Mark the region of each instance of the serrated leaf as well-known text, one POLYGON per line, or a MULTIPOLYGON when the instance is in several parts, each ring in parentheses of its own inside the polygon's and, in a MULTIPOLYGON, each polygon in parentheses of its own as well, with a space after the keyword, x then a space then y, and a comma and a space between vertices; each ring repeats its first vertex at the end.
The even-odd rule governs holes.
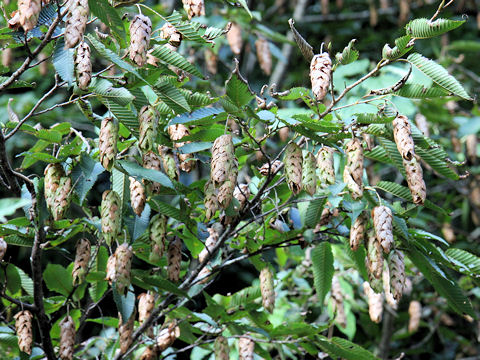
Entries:
POLYGON ((285 95, 281 93, 279 93, 283 95, 278 95, 275 97, 281 100, 296 100, 301 98, 308 97, 310 94, 310 90, 304 87, 293 87, 287 91, 285 95))
POLYGON ((151 55, 157 58, 166 64, 174 66, 202 79, 204 77, 199 70, 184 57, 176 51, 171 50, 167 47, 163 45, 158 45, 153 48, 151 55))
POLYGON ((120 200, 120 204, 119 211, 123 214, 125 207, 125 203, 127 203, 129 198, 129 192, 127 175, 113 167, 111 176, 112 180, 112 190, 119 196, 120 200))
POLYGON ((134 97, 126 88, 122 87, 115 88, 111 82, 105 79, 97 79, 91 87, 94 93, 98 95, 102 98, 113 101, 119 105, 124 106, 130 103, 134 98, 134 97))
POLYGON ((58 264, 49 263, 46 268, 43 274, 43 278, 47 287, 50 291, 54 291, 61 294, 65 296, 69 296, 73 289, 72 282, 72 276, 70 272, 65 268, 58 264))
POLYGON ((400 171, 402 175, 406 178, 406 174, 401 155, 398 151, 396 144, 393 142, 384 138, 379 137, 378 139, 381 145, 385 150, 387 155, 390 159, 396 168, 400 171))
POLYGON ((34 296, 34 287, 32 279, 21 269, 19 268, 17 268, 17 270, 21 280, 21 283, 22 287, 26 293, 30 296, 34 296))
POLYGON ((135 293, 130 288, 126 295, 119 294, 116 289, 115 283, 112 284, 113 294, 113 298, 117 307, 118 312, 121 314, 123 323, 127 322, 133 312, 135 308, 135 293))
POLYGON ((163 290, 175 294, 179 296, 188 297, 187 293, 181 290, 173 283, 159 276, 151 276, 150 272, 134 269, 132 272, 132 283, 136 284, 135 283, 137 278, 139 279, 140 283, 145 283, 160 290, 163 290))
POLYGON ((134 136, 138 138, 139 132, 139 125, 138 118, 130 108, 130 105, 124 106, 117 104, 117 103, 106 98, 102 98, 100 99, 115 117, 118 121, 127 127, 134 135, 134 136))
POLYGON ((241 108, 249 103, 253 99, 254 95, 249 86, 247 81, 243 78, 239 71, 239 64, 236 60, 236 65, 229 79, 227 80, 225 85, 226 89, 226 93, 228 97, 237 107, 241 108))
POLYGON ((66 49, 65 47, 64 36, 58 39, 52 55, 52 61, 56 71, 62 80, 66 81, 70 86, 75 79, 74 74, 74 49, 66 49))
POLYGON ((315 199, 317 200, 310 201, 308 204, 307 210, 306 210, 304 222, 306 227, 313 228, 319 223, 321 216, 322 210, 326 201, 326 199, 315 199))
POLYGON ((29 238, 22 237, 17 235, 11 235, 4 237, 4 241, 5 240, 7 244, 18 246, 29 247, 33 246, 33 239, 29 238))
POLYGON ((395 46, 393 49, 391 48, 387 45, 384 46, 382 53, 383 58, 391 60, 397 59, 405 54, 413 48, 413 45, 409 46, 408 46, 410 42, 412 39, 410 35, 405 35, 395 40, 395 46))
POLYGON ((475 318, 475 314, 468 298, 464 296, 461 290, 456 283, 456 282, 445 277, 445 276, 436 265, 432 264, 431 260, 425 255, 413 247, 408 249, 408 256, 414 264, 422 273, 440 295, 445 298, 452 309, 459 314, 467 314, 475 318))
MULTIPOLYGON (((15 81, 7 87, 8 89, 21 88, 31 88, 35 86, 31 83, 25 81, 19 80, 17 80, 15 81)), ((10 78, 7 76, 0 76, 0 84, 2 84, 10 78)))
POLYGON ((104 172, 104 169, 100 163, 93 160, 91 157, 84 153, 80 154, 80 160, 77 164, 72 171, 72 179, 74 184, 76 184, 74 189, 79 197, 80 205, 84 202, 86 196, 95 183, 99 175, 104 172))
POLYGON ((318 345, 333 358, 340 358, 348 360, 377 360, 378 358, 374 355, 365 349, 345 339, 336 337, 329 339, 327 337, 318 335, 318 345))
POLYGON ((450 258, 451 262, 455 269, 461 273, 469 275, 476 277, 480 277, 480 257, 477 256, 467 251, 461 249, 455 248, 450 248, 446 250, 446 255, 450 258))
POLYGON ((394 93, 399 96, 407 98, 420 99, 434 98, 441 97, 450 95, 444 89, 437 87, 425 87, 420 84, 415 84, 406 84, 398 91, 394 93))
POLYGON ((387 116, 377 113, 378 114, 372 113, 360 113, 352 115, 355 117, 357 123, 362 124, 386 124, 390 123, 394 120, 395 116, 387 116))
POLYGON ((319 304, 322 305, 325 297, 331 288, 333 275, 334 271, 333 262, 333 255, 330 243, 325 241, 318 245, 313 249, 311 254, 313 271, 315 288, 317 293, 318 299, 319 304))
POLYGON ((179 209, 168 204, 162 201, 157 197, 155 197, 151 199, 149 203, 153 210, 154 210, 162 214, 180 221, 184 221, 186 218, 184 214, 179 209))
POLYGON ((448 73, 446 69, 434 61, 425 57, 418 53, 414 53, 408 56, 407 60, 416 67, 439 86, 445 89, 451 93, 464 99, 468 100, 472 100, 471 98, 459 82, 453 76, 448 73))
POLYGON ((0 199, 0 222, 6 222, 6 218, 4 217, 14 214, 16 210, 22 207, 27 206, 31 204, 31 200, 27 199, 17 198, 2 198, 4 199, 0 199))
POLYGON ((137 180, 142 179, 148 179, 148 180, 160 183, 163 186, 167 187, 171 189, 175 189, 175 187, 171 180, 163 172, 151 169, 146 169, 134 162, 124 160, 120 160, 116 162, 128 175, 136 178, 137 180))
POLYGON ((177 114, 180 114, 184 112, 188 112, 191 110, 184 96, 181 91, 169 82, 164 80, 161 80, 154 85, 155 92, 162 101, 177 114))
POLYGON ((388 156, 385 150, 382 146, 379 145, 375 147, 370 151, 366 151, 365 153, 365 157, 380 162, 391 164, 393 163, 391 159, 388 156))
MULTIPOLYGON (((105 275, 103 278, 98 280, 91 283, 90 282, 89 291, 90 296, 94 302, 98 302, 108 288, 108 284, 106 280, 104 280, 105 275)), ((104 247, 99 247, 98 250, 97 255, 94 261, 92 266, 91 271, 92 272, 104 273, 106 266, 108 258, 108 250, 104 247)))
POLYGON ((352 39, 342 52, 343 53, 337 53, 336 55, 336 59, 339 64, 346 65, 351 63, 357 60, 359 55, 359 51, 354 48, 354 45, 356 41, 356 39, 352 39))
POLYGON ((115 37, 120 43, 122 47, 125 47, 125 41, 126 35, 124 26, 122 20, 117 11, 117 10, 110 5, 107 0, 88 0, 90 11, 102 21, 111 31, 115 37))
POLYGON ((406 26, 406 33, 413 37, 413 38, 420 39, 435 37, 452 30, 462 25, 466 21, 457 21, 446 19, 441 18, 431 22, 430 19, 422 18, 411 20, 406 26))
POLYGON ((192 125, 205 125, 213 123, 217 121, 216 118, 219 115, 225 113, 224 109, 220 107, 211 107, 206 108, 202 108, 194 111, 190 113, 185 113, 177 116, 170 121, 169 125, 179 124, 192 125))
POLYGON ((441 158, 444 152, 442 149, 435 148, 427 150, 416 146, 415 150, 418 155, 428 164, 436 171, 440 174, 450 179, 455 180, 459 180, 459 175, 448 166, 446 161, 441 158))

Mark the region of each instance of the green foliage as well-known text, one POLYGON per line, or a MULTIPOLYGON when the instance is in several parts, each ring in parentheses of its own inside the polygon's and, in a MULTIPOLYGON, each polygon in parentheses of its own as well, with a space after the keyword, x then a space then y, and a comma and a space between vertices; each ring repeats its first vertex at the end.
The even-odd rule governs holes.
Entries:
POLYGON ((415 19, 410 22, 406 25, 406 32, 412 37, 418 39, 423 39, 428 38, 435 37, 447 32, 455 29, 465 23, 465 21, 457 21, 446 19, 438 19, 433 21, 423 18, 415 19))
POLYGON ((333 256, 330 244, 327 242, 322 242, 312 250, 312 260, 314 280, 316 290, 318 298, 320 304, 322 304, 324 299, 326 295, 330 290, 332 283, 332 278, 334 273, 333 264, 333 256))

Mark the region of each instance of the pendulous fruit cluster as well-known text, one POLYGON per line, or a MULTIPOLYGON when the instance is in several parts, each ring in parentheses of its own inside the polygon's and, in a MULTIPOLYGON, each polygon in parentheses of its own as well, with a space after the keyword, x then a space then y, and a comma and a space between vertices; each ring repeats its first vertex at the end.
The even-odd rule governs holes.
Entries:
POLYGON ((82 238, 77 242, 76 247, 76 254, 74 264, 72 271, 72 277, 74 286, 81 284, 85 279, 86 274, 91 255, 91 247, 90 243, 88 239, 82 238))
POLYGON ((171 346, 180 335, 180 328, 177 324, 176 320, 169 320, 171 321, 166 321, 163 328, 158 335, 156 339, 157 347, 160 352, 166 349, 171 346))
POLYGON ((169 280, 177 283, 180 279, 181 258, 182 242, 179 237, 175 237, 174 241, 171 241, 168 248, 167 257, 167 272, 169 280))
POLYGON ((67 20, 65 26, 65 48, 73 48, 82 41, 86 26, 88 20, 89 10, 88 0, 70 0, 69 5, 69 12, 67 16, 67 20))
POLYGON ((383 294, 375 292, 370 286, 368 282, 363 283, 364 292, 367 297, 367 299, 369 310, 369 315, 371 320, 376 323, 380 323, 382 318, 383 310, 383 294))
POLYGON ((91 80, 92 66, 90 58, 91 53, 89 45, 86 42, 82 41, 77 48, 76 52, 75 61, 75 67, 76 79, 78 87, 82 90, 87 90, 90 84, 91 80))
POLYGON ((422 310, 422 307, 420 302, 415 300, 410 302, 408 310, 409 316, 408 331, 410 332, 414 332, 418 330, 420 322, 422 310))
POLYGON ((363 175, 363 165, 364 161, 363 148, 359 139, 355 138, 347 143, 345 148, 346 156, 346 162, 343 175, 343 179, 346 184, 348 189, 350 192, 353 199, 357 199, 363 197, 363 183, 362 179, 363 175))
POLYGON ((376 237, 382 248, 385 253, 388 254, 394 245, 393 230, 393 224, 392 226, 393 216, 391 210, 385 206, 376 206, 372 211, 372 216, 376 237))
POLYGON ((46 204, 52 215, 54 220, 57 221, 61 219, 68 208, 70 203, 70 197, 72 189, 72 185, 71 178, 65 175, 65 172, 63 168, 60 164, 49 164, 46 168, 44 174, 45 175, 44 188, 46 204))
POLYGON ((223 336, 219 335, 215 340, 214 346, 215 354, 215 360, 228 360, 230 359, 229 352, 229 348, 227 339, 223 336))
POLYGON ((138 117, 139 121, 139 134, 138 145, 141 151, 144 152, 153 151, 156 138, 157 128, 156 119, 154 110, 152 106, 143 106, 140 110, 138 117))
POLYGON ((129 57, 136 65, 141 66, 145 64, 147 56, 147 52, 150 42, 150 38, 152 30, 152 25, 151 21, 147 16, 140 14, 135 16, 130 25, 130 38, 129 57))
POLYGON ((111 171, 117 154, 118 128, 118 124, 112 117, 107 117, 102 120, 101 125, 99 137, 99 158, 102 165, 107 171, 111 171))
POLYGON ((347 325, 347 320, 345 311, 344 306, 344 299, 340 283, 337 276, 334 276, 332 280, 332 291, 331 289, 332 299, 335 307, 336 315, 336 320, 344 329, 347 325))
POLYGON ((264 309, 271 313, 273 312, 275 305, 275 294, 274 289, 273 274, 270 267, 266 266, 261 270, 259 280, 260 278, 260 286, 262 298, 262 302, 264 309))
POLYGON ((318 152, 316 156, 317 160, 317 166, 319 170, 319 174, 320 186, 324 188, 335 183, 334 155, 334 149, 326 146, 322 146, 318 152))
MULTIPOLYGON (((160 171, 161 167, 161 160, 159 156, 152 151, 147 151, 149 152, 144 153, 142 159, 144 168, 153 170, 160 171)), ((147 190, 147 192, 155 194, 159 192, 161 187, 159 183, 143 179, 143 182, 147 190)))
POLYGON ((324 52, 314 56, 311 61, 310 68, 310 76, 312 87, 312 91, 318 101, 322 101, 325 97, 327 93, 330 84, 332 68, 332 62, 328 53, 324 52))
POLYGON ((123 243, 116 248, 115 255, 115 270, 114 277, 115 285, 116 289, 119 294, 125 294, 128 290, 129 285, 130 287, 131 271, 131 265, 133 254, 132 247, 125 243, 123 243))
POLYGON ((121 313, 119 311, 118 316, 119 320, 118 325, 119 338, 120 346, 120 353, 125 354, 128 350, 132 342, 132 337, 134 326, 135 314, 136 312, 134 308, 129 318, 125 321, 122 317, 121 313))
POLYGON ((258 61, 262 70, 266 75, 270 75, 271 74, 272 66, 272 57, 268 41, 265 38, 261 37, 255 41, 255 44, 257 56, 258 61))
POLYGON ((243 44, 242 35, 242 31, 240 25, 237 24, 239 23, 232 22, 230 27, 229 30, 226 35, 227 41, 233 54, 238 55, 242 52, 241 51, 243 44))
POLYGON ((365 231, 366 219, 364 214, 362 212, 355 220, 352 224, 350 231, 350 246, 353 251, 356 251, 360 245, 364 241, 365 235, 365 231))
POLYGON ((19 24, 21 25, 25 32, 32 30, 36 26, 40 11, 41 11, 41 0, 18 0, 18 4, 19 24))
POLYGON ((72 360, 74 352, 75 338, 76 333, 75 324, 71 316, 67 315, 59 324, 60 328, 60 345, 59 356, 61 360, 72 360))
POLYGON ((18 340, 18 345, 20 350, 30 355, 32 351, 33 335, 32 324, 33 316, 30 311, 24 310, 15 314, 14 318, 15 320, 15 328, 18 340))
POLYGON ((167 229, 167 224, 168 218, 160 214, 157 214, 151 218, 149 225, 148 231, 151 245, 151 250, 149 256, 149 260, 153 262, 158 262, 165 252, 167 239, 166 237, 167 229))
POLYGON ((217 193, 217 200, 220 207, 225 209, 229 206, 232 199, 237 180, 238 170, 238 162, 235 156, 235 152, 233 143, 233 139, 230 133, 217 138, 214 143, 212 149, 211 172, 210 178, 213 186, 217 193))
POLYGON ((166 46, 170 49, 174 51, 176 51, 180 45, 183 38, 182 34, 171 24, 167 22, 161 27, 160 32, 160 38, 166 40, 168 40, 168 44, 166 46))
POLYGON ((137 181, 134 177, 129 177, 130 183, 129 187, 130 191, 131 206, 134 212, 137 216, 141 216, 142 213, 145 207, 146 201, 146 196, 145 189, 141 182, 137 181))
POLYGON ((105 240, 108 245, 111 245, 114 240, 115 240, 120 232, 121 228, 121 216, 120 205, 121 203, 120 198, 116 192, 112 190, 107 190, 102 194, 101 213, 101 223, 102 233, 105 240))
POLYGON ((307 151, 303 151, 302 175, 302 186, 305 191, 312 196, 315 194, 316 190, 317 183, 316 166, 316 160, 314 156, 311 152, 307 151))
POLYGON ((303 160, 302 151, 298 145, 294 143, 290 143, 285 150, 284 162, 286 179, 289 187, 293 194, 296 195, 302 190, 302 174, 303 160))
POLYGON ((243 336, 239 338, 238 343, 238 347, 239 359, 242 360, 253 360, 254 356, 254 353, 255 343, 251 338, 244 336, 243 336))
POLYGON ((204 16, 205 14, 205 9, 204 0, 182 0, 183 6, 187 14, 189 20, 190 20, 194 17, 204 16))

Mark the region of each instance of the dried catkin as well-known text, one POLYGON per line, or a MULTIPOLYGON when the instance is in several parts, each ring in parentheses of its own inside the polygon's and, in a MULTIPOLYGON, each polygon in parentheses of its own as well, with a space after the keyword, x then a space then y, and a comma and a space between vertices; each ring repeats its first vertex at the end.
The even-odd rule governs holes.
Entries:
POLYGON ((205 9, 204 0, 182 0, 183 6, 187 14, 189 20, 190 20, 194 17, 203 16, 205 15, 205 9))
POLYGON ((394 137, 398 150, 402 156, 403 160, 411 160, 415 155, 413 139, 411 135, 411 128, 407 117, 402 115, 398 115, 393 121, 394 137))
POLYGON ((228 360, 230 359, 228 342, 226 338, 220 335, 215 340, 214 346, 215 354, 215 360, 228 360))
POLYGON ((239 203, 239 210, 242 209, 248 200, 251 194, 248 184, 240 184, 235 188, 233 196, 239 203))
POLYGON ((382 275, 383 290, 385 295, 385 299, 386 303, 392 307, 392 309, 396 309, 398 308, 398 304, 393 295, 391 291, 390 280, 390 275, 389 266, 387 262, 385 260, 385 265, 383 270, 382 275))
POLYGON ((390 254, 388 264, 390 276, 390 286, 392 294, 395 300, 398 301, 400 300, 403 294, 403 290, 405 285, 405 270, 404 257, 403 253, 399 250, 395 250, 390 254))
POLYGON ((260 286, 262 298, 262 302, 264 309, 271 313, 273 312, 275 305, 275 295, 274 288, 273 275, 271 269, 267 266, 261 270, 259 280, 260 278, 260 286))
POLYGON ((318 101, 322 101, 325 97, 327 93, 330 84, 332 67, 332 62, 327 52, 323 52, 325 53, 315 55, 311 60, 310 71, 310 76, 312 87, 312 91, 318 101))
POLYGON ((363 183, 362 179, 363 175, 363 165, 364 161, 363 148, 359 139, 356 138, 349 141, 346 145, 345 151, 346 153, 346 162, 343 175, 343 179, 346 184, 348 189, 351 193, 352 199, 357 199, 363 196, 363 183))
POLYGON ((319 170, 319 177, 320 187, 324 188, 335 183, 334 157, 334 149, 326 146, 323 146, 318 152, 316 156, 317 160, 317 167, 319 170))
POLYGON ((77 48, 76 52, 75 63, 75 67, 76 79, 78 87, 82 90, 87 90, 89 86, 91 81, 92 65, 90 57, 91 55, 90 47, 86 42, 82 41, 77 48))
POLYGON ((167 231, 167 223, 168 219, 164 215, 158 214, 151 218, 149 225, 148 230, 151 246, 151 251, 149 255, 149 260, 154 262, 158 262, 165 252, 167 239, 166 237, 167 231))
POLYGON ((177 324, 178 323, 174 320, 164 323, 164 328, 160 331, 156 339, 157 346, 159 351, 162 351, 166 349, 171 346, 180 335, 180 329, 177 324))
POLYGON ((161 27, 160 32, 160 38, 167 40, 169 45, 172 50, 176 51, 180 45, 182 40, 182 35, 173 25, 168 22, 167 22, 161 27))
POLYGON ((33 335, 32 328, 32 324, 33 316, 30 311, 24 310, 16 313, 14 317, 15 321, 15 326, 18 342, 19 349, 24 352, 30 355, 32 351, 33 335))
POLYGON ((268 41, 264 38, 260 38, 255 41, 255 45, 257 54, 257 58, 259 63, 262 70, 266 75, 270 75, 271 74, 272 66, 272 57, 268 41))
POLYGON ((270 164, 268 163, 263 164, 261 167, 257 168, 261 175, 266 176, 267 176, 271 173, 272 174, 276 174, 283 164, 280 160, 276 160, 270 164))
POLYGON ((254 356, 254 354, 255 342, 251 339, 248 337, 240 337, 238 341, 238 347, 239 359, 242 360, 253 360, 254 356))
POLYGON ((417 301, 411 301, 409 305, 409 309, 408 310, 409 316, 408 331, 410 332, 414 332, 418 330, 420 323, 422 308, 421 303, 417 301))
MULTIPOLYGON (((190 135, 190 131, 185 125, 181 124, 176 124, 168 127, 168 132, 171 140, 173 141, 175 148, 179 149, 186 144, 190 143, 190 141, 184 142, 178 142, 183 138, 190 135)), ((180 168, 182 171, 189 172, 194 168, 195 164, 195 160, 188 160, 192 155, 190 154, 178 153, 178 157, 180 162, 180 168)))
POLYGON ((226 35, 227 41, 230 47, 232 52, 236 55, 240 55, 243 44, 242 35, 242 31, 240 25, 237 24, 239 23, 232 22, 229 30, 226 35))
POLYGON ((115 255, 115 284, 117 292, 121 294, 126 294, 130 285, 131 271, 131 265, 133 254, 132 247, 125 243, 123 243, 116 248, 115 255))
POLYGON ((102 165, 107 171, 111 171, 117 154, 118 127, 118 125, 112 117, 108 117, 102 120, 101 125, 99 137, 99 158, 102 165))
POLYGON ((72 271, 72 277, 74 286, 81 284, 85 279, 86 274, 91 255, 91 247, 90 243, 88 239, 82 238, 77 242, 76 247, 76 254, 74 264, 72 271))
POLYGON ((131 206, 134 212, 137 216, 141 216, 145 206, 146 202, 146 195, 145 190, 142 184, 134 178, 130 176, 129 181, 130 179, 130 192, 131 206))
POLYGON ((356 251, 360 245, 364 240, 365 234, 365 226, 366 221, 365 214, 361 213, 355 220, 352 224, 351 226, 350 233, 350 246, 353 251, 356 251))
POLYGON ((142 353, 140 357, 140 360, 157 360, 158 356, 158 348, 155 346, 147 346, 142 353))
POLYGON ((467 158, 471 164, 475 164, 477 156, 477 147, 478 143, 477 136, 476 134, 469 134, 466 138, 465 145, 467 158))
POLYGON ((218 241, 219 235, 219 234, 215 227, 212 227, 207 229, 209 233, 209 237, 207 238, 205 242, 205 246, 199 254, 198 258, 200 263, 203 263, 207 257, 213 250, 218 241))
POLYGON ((425 201, 426 197, 426 186, 423 177, 423 172, 420 164, 416 157, 408 162, 404 161, 405 171, 406 171, 407 183, 411 193, 414 204, 423 205, 425 201))
POLYGON ((18 0, 18 9, 19 23, 23 28, 25 32, 32 30, 36 26, 40 11, 41 11, 41 0, 18 0))
POLYGON ((382 247, 383 251, 387 254, 389 253, 394 244, 393 231, 393 223, 392 225, 393 217, 390 208, 383 206, 376 206, 372 211, 372 216, 376 237, 382 247))
POLYGON ((134 327, 135 313, 135 309, 133 309, 132 313, 127 321, 124 321, 120 312, 118 314, 119 322, 118 333, 119 331, 120 353, 125 354, 128 350, 132 342, 132 336, 134 327))
POLYGON ((238 172, 238 162, 235 156, 232 136, 228 134, 227 135, 223 135, 216 139, 212 148, 211 173, 210 177, 214 187, 219 190, 218 191, 217 199, 220 206, 225 209, 228 207, 233 197, 233 193, 235 188, 238 172))
POLYGON ((56 163, 50 164, 45 168, 44 175, 45 175, 44 182, 44 191, 45 199, 47 206, 47 208, 51 209, 53 208, 58 187, 59 187, 61 178, 65 175, 64 169, 61 164, 56 163))
POLYGON ((59 323, 60 329, 60 345, 59 356, 61 360, 72 360, 74 352, 75 338, 76 333, 75 324, 71 316, 67 316, 59 323))
MULTIPOLYGON (((155 304, 155 299, 154 295, 149 292, 147 293, 143 293, 138 296, 138 320, 141 325, 149 318, 154 308, 155 304)), ((153 337, 153 329, 150 327, 147 331, 147 335, 150 337, 153 337)))
POLYGON ((56 221, 62 219, 64 214, 68 208, 71 200, 72 185, 72 181, 70 177, 61 177, 60 180, 59 185, 55 193, 52 206, 50 209, 52 213, 53 219, 56 221))
POLYGON ((376 323, 380 323, 382 318, 383 308, 383 293, 376 293, 370 286, 368 282, 363 283, 364 292, 367 297, 369 310, 369 315, 371 320, 376 323))
POLYGON ((178 180, 179 176, 179 173, 175 159, 174 153, 173 153, 172 149, 168 148, 167 146, 159 145, 158 147, 158 151, 161 156, 163 168, 168 177, 172 179, 173 180, 178 180))
POLYGON ((215 214, 219 207, 215 188, 212 181, 208 180, 205 185, 204 190, 204 203, 206 211, 205 216, 206 214, 206 220, 209 221, 215 214))
POLYGON ((115 282, 115 262, 116 262, 115 258, 115 254, 111 254, 108 259, 107 261, 106 268, 106 275, 105 280, 108 281, 108 282, 111 286, 114 280, 115 282))
POLYGON ((130 25, 130 38, 129 57, 136 65, 141 66, 145 64, 147 56, 147 51, 149 46, 151 33, 152 29, 152 25, 151 21, 146 15, 139 14, 135 16, 130 25))
POLYGON ((382 249, 380 243, 377 238, 373 232, 369 232, 368 236, 367 247, 366 266, 370 276, 371 274, 374 278, 379 279, 381 278, 383 266, 383 260, 382 249))
POLYGON ((286 179, 289 187, 293 194, 296 195, 302 190, 302 172, 303 160, 302 151, 299 146, 295 143, 291 143, 287 145, 283 162, 284 162, 286 179))
POLYGON ((314 156, 311 152, 305 151, 303 152, 302 175, 302 185, 304 190, 309 194, 313 196, 316 191, 317 180, 316 171, 316 160, 314 156))
POLYGON ((67 16, 67 20, 65 26, 65 48, 73 48, 82 41, 86 26, 88 20, 89 10, 88 0, 70 0, 69 7, 69 12, 67 16))
POLYGON ((140 110, 138 117, 139 121, 139 132, 138 145, 141 151, 144 152, 153 151, 156 139, 157 127, 155 114, 154 110, 152 106, 143 106, 140 110))
POLYGON ((423 114, 419 113, 418 112, 415 116, 415 120, 417 128, 422 132, 424 136, 429 137, 430 135, 429 126, 428 122, 426 118, 423 114))
POLYGON ((180 238, 176 237, 173 241, 171 241, 168 248, 167 259, 167 271, 169 280, 177 283, 180 279, 181 257, 182 242, 181 242, 180 238))
MULTIPOLYGON (((159 156, 152 151, 147 151, 149 152, 144 153, 142 160, 143 160, 143 167, 147 169, 152 169, 160 172, 161 166, 161 160, 159 156)), ((161 187, 159 183, 143 179, 143 182, 146 187, 147 192, 151 193, 156 194, 160 191, 161 187)))
POLYGON ((332 280, 332 287, 331 291, 333 303, 334 303, 336 314, 336 320, 344 329, 347 325, 347 321, 345 312, 344 307, 344 300, 342 291, 340 283, 337 277, 335 275, 332 280))
POLYGON ((218 68, 218 57, 216 53, 209 49, 206 49, 204 53, 206 67, 209 73, 213 75, 217 74, 218 68))
POLYGON ((101 213, 101 223, 102 233, 104 238, 109 246, 117 237, 121 230, 121 210, 120 205, 121 203, 120 198, 116 192, 112 190, 107 190, 102 194, 101 213))

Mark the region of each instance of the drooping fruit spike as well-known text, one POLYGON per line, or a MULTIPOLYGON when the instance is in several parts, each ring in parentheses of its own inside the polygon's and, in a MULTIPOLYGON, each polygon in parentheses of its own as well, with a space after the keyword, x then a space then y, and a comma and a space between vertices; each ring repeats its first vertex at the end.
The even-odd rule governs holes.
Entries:
POLYGON ((295 196, 301 191, 302 187, 302 170, 303 162, 302 151, 298 145, 294 143, 290 143, 286 148, 285 152, 284 161, 285 172, 287 183, 290 189, 295 196))
POLYGON ((116 248, 115 255, 115 283, 116 289, 119 294, 125 294, 130 286, 131 270, 131 265, 133 254, 132 247, 125 243, 123 243, 116 248))
POLYGON ((75 286, 81 284, 85 279, 86 274, 91 254, 91 247, 90 243, 88 239, 82 238, 77 242, 76 249, 76 255, 72 272, 73 285, 75 286))
POLYGON ((107 171, 111 171, 117 154, 118 128, 117 124, 112 118, 106 117, 108 118, 103 119, 101 125, 99 137, 99 155, 100 161, 102 165, 107 171))
POLYGON ((59 323, 60 329, 60 345, 59 356, 61 360, 72 360, 74 352, 75 338, 76 333, 75 324, 71 316, 67 316, 59 323))
POLYGON ((65 26, 65 48, 73 48, 82 41, 86 26, 88 20, 89 10, 88 0, 70 0, 69 7, 69 12, 67 16, 67 20, 65 26))
POLYGON ((363 148, 360 141, 356 138, 349 141, 346 145, 345 151, 347 157, 343 175, 344 182, 346 183, 347 187, 351 194, 353 199, 357 199, 363 196, 363 183, 362 179, 363 175, 363 165, 364 161, 363 148))
POLYGON ((135 16, 130 25, 130 38, 129 57, 136 65, 141 66, 145 64, 147 56, 147 51, 149 46, 152 29, 152 25, 151 20, 147 16, 140 14, 135 16))
POLYGON ((15 314, 14 318, 15 320, 15 326, 18 342, 19 349, 24 352, 30 355, 32 351, 33 336, 32 325, 33 316, 30 311, 24 310, 15 314))
POLYGON ((260 286, 262 297, 262 302, 264 309, 271 313, 273 312, 275 305, 275 295, 274 288, 273 275, 271 269, 267 266, 261 270, 260 275, 260 286))
POLYGON ((316 190, 317 181, 316 170, 316 160, 311 152, 305 151, 303 153, 302 176, 302 184, 303 188, 306 192, 312 196, 315 194, 316 190))
POLYGON ((335 183, 334 154, 334 149, 326 146, 323 146, 318 152, 316 157, 317 159, 317 168, 319 169, 319 173, 320 187, 324 188, 335 183))
POLYGON ((101 222, 102 232, 103 236, 109 246, 116 239, 121 230, 121 210, 120 206, 121 202, 118 195, 115 191, 111 190, 107 190, 102 194, 101 215, 101 222))
POLYGON ((390 208, 383 206, 376 206, 372 211, 372 216, 376 237, 382 247, 383 251, 387 254, 389 253, 394 244, 393 231, 393 217, 390 208))
POLYGON ((317 101, 322 101, 325 97, 328 91, 330 85, 332 66, 332 62, 328 53, 324 51, 324 53, 316 55, 312 58, 310 68, 310 76, 312 87, 312 91, 316 97, 317 101))
POLYGON ((86 42, 82 41, 77 48, 75 59, 75 67, 76 79, 78 87, 82 90, 86 91, 89 86, 91 81, 92 65, 90 57, 91 54, 89 45, 86 42))

